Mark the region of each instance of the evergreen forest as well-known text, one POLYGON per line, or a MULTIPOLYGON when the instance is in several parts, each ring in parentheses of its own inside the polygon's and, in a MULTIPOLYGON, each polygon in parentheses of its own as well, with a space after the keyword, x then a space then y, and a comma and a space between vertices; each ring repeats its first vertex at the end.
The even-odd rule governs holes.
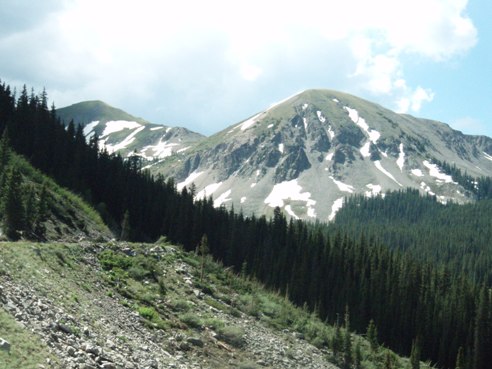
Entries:
MULTIPOLYGON (((376 344, 386 346, 404 355, 419 353, 420 359, 430 361, 440 368, 487 369, 492 361, 492 327, 490 283, 490 235, 491 204, 487 199, 468 206, 442 205, 411 190, 390 194, 383 198, 350 200, 333 225, 313 224, 287 219, 277 207, 271 219, 213 207, 212 199, 194 200, 194 188, 177 191, 174 181, 142 170, 138 158, 125 159, 99 150, 96 136, 86 143, 82 127, 71 122, 66 126, 57 118, 54 107, 48 108, 47 92, 37 94, 24 87, 18 97, 7 84, 0 82, 0 130, 4 152, 12 151, 22 156, 36 168, 90 203, 114 233, 132 241, 152 241, 164 236, 188 250, 195 250, 206 234, 208 252, 218 261, 259 281, 331 323, 340 324, 346 312, 350 311, 350 328, 361 333, 368 331, 376 344)), ((3 224, 15 239, 24 225, 12 218, 12 214, 26 214, 28 195, 16 193, 21 190, 22 175, 17 174, 14 165, 6 159, 0 168, 2 181, 1 211, 3 224)))

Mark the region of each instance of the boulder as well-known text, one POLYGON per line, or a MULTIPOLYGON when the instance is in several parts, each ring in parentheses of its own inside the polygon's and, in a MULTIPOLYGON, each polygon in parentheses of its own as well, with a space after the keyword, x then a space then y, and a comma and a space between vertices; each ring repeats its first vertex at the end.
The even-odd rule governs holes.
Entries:
POLYGON ((0 350, 3 351, 10 353, 11 346, 9 342, 2 338, 0 338, 0 350))

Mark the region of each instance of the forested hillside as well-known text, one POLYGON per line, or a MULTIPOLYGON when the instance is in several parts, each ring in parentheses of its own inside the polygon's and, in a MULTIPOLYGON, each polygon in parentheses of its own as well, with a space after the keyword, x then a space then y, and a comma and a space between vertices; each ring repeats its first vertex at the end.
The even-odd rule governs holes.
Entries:
MULTIPOLYGON (((360 235, 373 239, 391 248, 411 255, 416 259, 446 267, 454 275, 464 274, 477 283, 484 283, 488 286, 492 285, 492 222, 492 200, 486 199, 465 205, 451 204, 443 205, 432 196, 420 196, 417 190, 404 191, 387 193, 384 198, 380 196, 368 199, 362 196, 355 196, 348 198, 344 207, 337 215, 333 229, 342 229, 349 234, 360 235)), ((481 182, 488 180, 484 178, 481 182)))
MULTIPOLYGON (((25 88, 16 100, 6 84, 0 85, 0 131, 7 127, 13 149, 27 158, 38 168, 92 203, 116 233, 132 240, 153 240, 165 234, 171 242, 183 245, 186 250, 195 250, 204 236, 208 236, 208 253, 236 271, 246 273, 288 297, 297 304, 318 312, 320 318, 337 323, 348 309, 353 329, 363 333, 373 318, 383 344, 403 354, 419 352, 422 359, 429 360, 444 368, 486 369, 492 360, 492 354, 489 349, 492 341, 490 289, 478 282, 484 278, 475 278, 447 266, 446 259, 437 267, 430 257, 422 260, 407 252, 390 250, 381 237, 364 236, 342 228, 310 225, 300 221, 287 221, 277 207, 271 219, 235 213, 224 208, 214 209, 212 199, 194 201, 194 188, 178 192, 172 180, 141 172, 139 162, 99 152, 96 143, 86 144, 81 129, 70 124, 66 130, 54 114, 48 110, 46 93, 28 95, 25 88)), ((417 209, 413 217, 418 219, 423 210, 417 209)), ((410 228, 411 222, 401 222, 410 228)))

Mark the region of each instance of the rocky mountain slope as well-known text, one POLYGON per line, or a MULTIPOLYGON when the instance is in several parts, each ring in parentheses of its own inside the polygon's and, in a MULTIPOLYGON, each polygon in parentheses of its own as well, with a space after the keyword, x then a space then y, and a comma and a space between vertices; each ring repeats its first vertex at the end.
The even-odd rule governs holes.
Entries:
POLYGON ((279 206, 293 218, 332 220, 346 197, 352 194, 371 196, 408 187, 417 188, 423 193, 435 194, 441 202, 453 201, 461 203, 469 201, 473 197, 436 165, 436 160, 453 164, 475 177, 492 175, 492 138, 465 135, 442 123, 394 113, 380 106, 350 95, 330 90, 308 90, 278 103, 248 119, 201 141, 181 155, 173 157, 151 168, 156 172, 175 177, 179 188, 195 184, 197 197, 213 196, 216 206, 233 204, 236 210, 242 208, 245 214, 271 214, 274 207, 279 206))
POLYGON ((252 213, 271 215, 275 207, 279 205, 289 217, 327 221, 333 220, 338 210, 343 206, 344 198, 353 194, 362 194, 369 197, 408 187, 417 188, 423 193, 434 195, 443 203, 450 201, 461 203, 472 201, 474 196, 438 166, 437 162, 446 162, 475 177, 492 176, 492 138, 466 135, 443 123, 395 113, 380 106, 351 95, 329 90, 308 90, 284 100, 257 114, 210 137, 205 137, 182 128, 173 128, 155 125, 98 102, 85 102, 57 111, 64 120, 72 119, 85 124, 84 133, 88 139, 97 133, 100 147, 123 156, 136 155, 145 158, 143 166, 152 172, 174 177, 179 189, 193 184, 197 198, 213 196, 215 206, 232 206, 248 215, 252 213))
MULTIPOLYGON (((164 242, 150 245, 82 242, 78 244, 3 243, 0 249, 0 337, 10 346, 0 351, 0 368, 16 369, 43 368, 245 368, 337 368, 331 362, 341 359, 326 347, 337 332, 304 310, 295 308, 282 297, 267 292, 256 284, 238 277, 206 258, 186 253, 164 242), (202 262, 205 273, 201 274, 202 262)), ((378 367, 390 355, 395 365, 408 365, 408 360, 399 358, 383 348, 374 353, 366 340, 352 334, 353 346, 360 345, 364 367, 378 367)))
POLYGON ((150 123, 144 119, 135 117, 121 110, 110 106, 100 101, 86 101, 56 110, 58 115, 66 125, 71 121, 84 127, 83 132, 88 141, 97 134, 99 147, 106 150, 110 153, 117 153, 124 157, 135 155, 142 157, 146 166, 151 161, 159 161, 175 153, 182 153, 204 136, 181 127, 171 127, 150 123))

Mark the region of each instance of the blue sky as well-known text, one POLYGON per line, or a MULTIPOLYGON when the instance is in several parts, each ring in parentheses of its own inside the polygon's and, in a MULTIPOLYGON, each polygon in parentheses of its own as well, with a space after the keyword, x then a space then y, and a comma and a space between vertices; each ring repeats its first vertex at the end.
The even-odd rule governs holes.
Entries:
POLYGON ((492 136, 492 67, 491 1, 482 0, 346 0, 262 1, 188 0, 179 1, 157 0, 45 0, 41 2, 26 0, 0 0, 0 79, 15 86, 26 84, 39 90, 45 87, 56 106, 60 107, 81 101, 99 99, 155 123, 183 126, 205 134, 211 134, 252 115, 275 102, 304 89, 325 88, 348 92, 378 103, 393 110, 445 122, 466 133, 492 136))

